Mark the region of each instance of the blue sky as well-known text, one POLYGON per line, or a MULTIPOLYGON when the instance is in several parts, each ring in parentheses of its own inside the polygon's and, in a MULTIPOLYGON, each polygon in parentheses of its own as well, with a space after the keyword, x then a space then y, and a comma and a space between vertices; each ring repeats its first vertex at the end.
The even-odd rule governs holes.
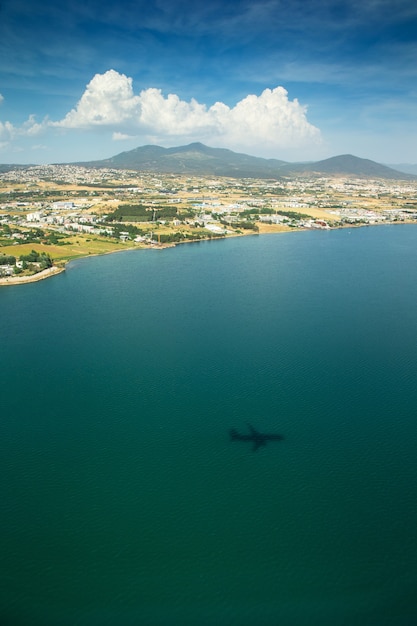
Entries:
POLYGON ((170 147, 200 141, 214 147, 225 147, 250 154, 293 161, 312 160, 348 153, 386 163, 417 163, 417 2, 411 0, 122 0, 115 4, 107 0, 0 0, 0 163, 46 163, 105 158, 147 143, 170 147))

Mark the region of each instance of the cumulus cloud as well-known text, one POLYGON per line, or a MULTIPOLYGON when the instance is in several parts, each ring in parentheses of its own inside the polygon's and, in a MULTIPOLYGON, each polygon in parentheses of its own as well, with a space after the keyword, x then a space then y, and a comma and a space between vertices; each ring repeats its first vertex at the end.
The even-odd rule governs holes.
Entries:
MULTIPOLYGON (((321 139, 320 130, 307 121, 307 108, 299 103, 297 99, 290 100, 284 87, 280 86, 273 89, 265 89, 259 96, 250 94, 231 108, 220 101, 209 107, 194 100, 184 101, 174 94, 163 95, 161 89, 151 88, 143 90, 138 94, 134 93, 132 79, 111 69, 103 74, 96 74, 87 86, 76 107, 58 122, 49 122, 50 126, 66 129, 89 129, 106 128, 112 131, 114 140, 121 140, 137 136, 167 143, 172 138, 187 140, 205 140, 214 145, 221 145, 231 148, 250 149, 261 144, 264 150, 301 147, 319 143, 321 139)), ((32 133, 38 129, 33 122, 32 133)))
POLYGON ((290 100, 286 89, 281 86, 265 90, 259 95, 248 95, 231 107, 222 102, 217 102, 210 107, 195 100, 185 101, 175 94, 164 95, 160 89, 154 88, 145 89, 138 93, 134 92, 132 79, 112 69, 102 74, 96 74, 89 83, 76 106, 63 119, 55 121, 45 118, 39 123, 32 114, 21 126, 15 126, 8 121, 0 122, 0 148, 23 139, 30 140, 55 129, 70 132, 74 130, 101 130, 110 135, 114 141, 135 140, 139 143, 155 143, 166 146, 195 141, 202 141, 212 146, 224 147, 257 155, 283 157, 282 151, 294 153, 297 148, 303 154, 321 142, 320 130, 307 120, 307 108, 299 103, 297 99, 290 100))
POLYGON ((34 116, 30 115, 28 119, 19 127, 15 126, 10 121, 2 122, 0 120, 0 140, 2 143, 3 147, 17 138, 26 136, 31 137, 38 135, 46 129, 48 124, 47 119, 40 123, 37 123, 34 116))
POLYGON ((16 134, 16 130, 14 126, 9 122, 8 121, 4 122, 4 123, 0 121, 0 140, 3 144, 6 142, 10 141, 14 138, 16 134))
POLYGON ((48 121, 46 118, 40 123, 36 122, 35 115, 30 115, 28 119, 24 123, 19 131, 22 134, 29 136, 34 136, 38 135, 43 132, 48 125, 48 121))
POLYGON ((100 126, 120 127, 127 123, 131 124, 140 109, 140 97, 133 94, 132 79, 113 70, 110 70, 101 75, 97 73, 90 82, 75 109, 69 112, 63 120, 52 124, 56 126, 67 128, 86 128, 100 126))

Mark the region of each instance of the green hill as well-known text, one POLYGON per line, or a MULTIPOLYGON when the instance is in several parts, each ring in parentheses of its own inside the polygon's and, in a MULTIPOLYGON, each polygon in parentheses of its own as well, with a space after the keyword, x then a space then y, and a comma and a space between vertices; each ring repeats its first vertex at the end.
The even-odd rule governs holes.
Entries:
POLYGON ((148 145, 124 152, 105 160, 85 162, 76 164, 91 167, 106 167, 120 169, 128 169, 166 173, 198 175, 210 175, 230 177, 245 177, 274 178, 278 175, 280 168, 287 163, 276 159, 265 159, 234 152, 227 149, 211 148, 200 143, 193 143, 189 145, 170 148, 148 145))
POLYGON ((105 160, 75 163, 87 167, 125 169, 165 173, 199 175, 209 175, 242 178, 275 178, 304 175, 308 176, 341 175, 368 178, 401 179, 405 180, 415 177, 370 160, 350 155, 342 155, 311 163, 290 163, 276 159, 268 159, 251 156, 226 149, 211 148, 201 143, 193 143, 189 145, 169 148, 152 145, 143 146, 116 155, 105 160))
POLYGON ((368 178, 401 179, 405 179, 412 178, 412 176, 396 170, 368 159, 361 158, 351 155, 341 155, 316 162, 304 164, 288 164, 281 169, 282 173, 295 175, 299 174, 314 175, 344 175, 368 178))

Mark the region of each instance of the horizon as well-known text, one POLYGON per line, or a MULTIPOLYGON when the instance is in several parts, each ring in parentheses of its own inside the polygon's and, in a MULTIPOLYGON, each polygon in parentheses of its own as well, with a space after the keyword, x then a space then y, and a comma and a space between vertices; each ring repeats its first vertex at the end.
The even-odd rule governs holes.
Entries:
POLYGON ((281 6, 281 0, 239 0, 229 7, 217 0, 206 3, 183 0, 123 1, 118 5, 90 0, 57 5, 52 2, 3 0, 0 10, 0 143, 0 164, 45 164, 102 160, 144 145, 159 145, 167 149, 196 142, 263 158, 272 158, 292 163, 321 160, 348 153, 383 164, 417 164, 417 130, 415 89, 417 41, 417 6, 410 0, 377 0, 368 4, 353 0, 312 0, 307 6, 300 0, 281 6))

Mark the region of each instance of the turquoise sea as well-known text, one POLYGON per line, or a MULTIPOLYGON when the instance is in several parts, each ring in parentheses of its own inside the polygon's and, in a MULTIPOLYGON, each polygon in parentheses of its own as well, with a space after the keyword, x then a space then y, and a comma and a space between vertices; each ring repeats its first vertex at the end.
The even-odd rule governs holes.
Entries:
POLYGON ((72 262, 66 272, 40 283, 0 288, 0 463, 1 511, 0 626, 16 626, 415 626, 417 615, 417 226, 403 225, 320 232, 302 232, 196 243, 163 250, 134 251, 72 262), (229 441, 230 427, 247 433, 247 422, 261 430, 285 436, 253 453, 250 443, 229 441))

